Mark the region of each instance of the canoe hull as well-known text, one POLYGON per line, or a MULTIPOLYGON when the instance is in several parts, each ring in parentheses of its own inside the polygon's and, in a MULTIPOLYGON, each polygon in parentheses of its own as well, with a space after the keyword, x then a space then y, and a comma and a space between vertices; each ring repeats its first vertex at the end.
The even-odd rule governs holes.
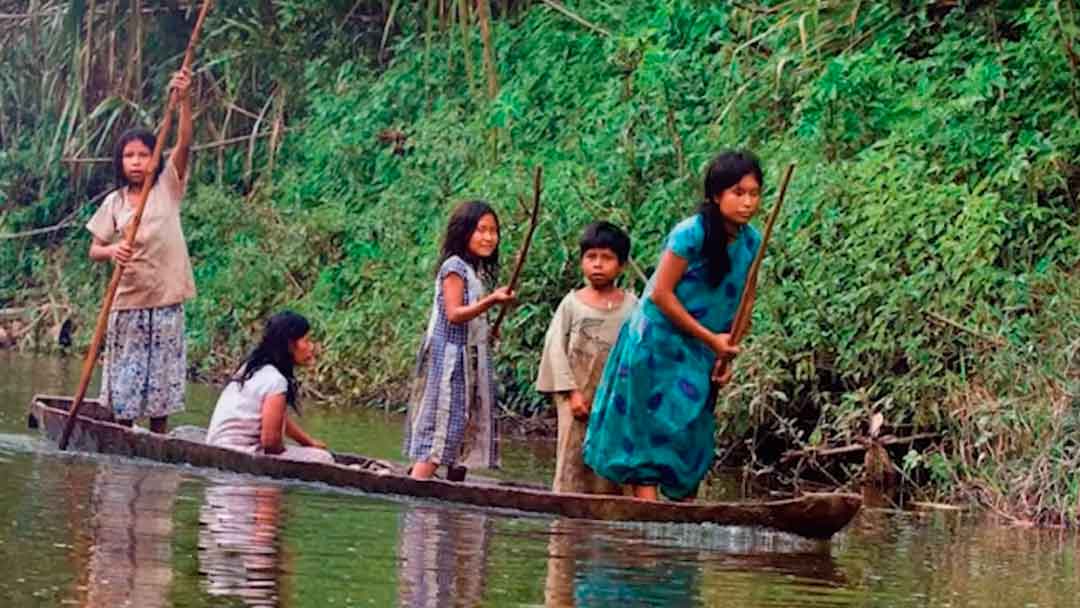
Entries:
MULTIPOLYGON (((628 497, 575 494, 557 494, 544 490, 497 483, 453 482, 438 480, 415 480, 374 460, 352 455, 334 455, 341 460, 362 465, 352 467, 293 461, 262 455, 255 455, 178 438, 130 429, 108 421, 111 414, 96 401, 87 400, 81 409, 72 434, 71 446, 79 450, 150 459, 161 462, 221 469, 241 473, 322 483, 374 493, 412 496, 479 506, 549 514, 581 519, 689 523, 712 523, 718 525, 766 527, 815 539, 828 539, 847 525, 861 507, 861 497, 853 494, 810 494, 794 499, 762 502, 712 503, 678 503, 645 501, 628 497)), ((39 427, 50 440, 57 440, 67 420, 71 398, 40 395, 33 398, 30 413, 30 425, 39 427)))

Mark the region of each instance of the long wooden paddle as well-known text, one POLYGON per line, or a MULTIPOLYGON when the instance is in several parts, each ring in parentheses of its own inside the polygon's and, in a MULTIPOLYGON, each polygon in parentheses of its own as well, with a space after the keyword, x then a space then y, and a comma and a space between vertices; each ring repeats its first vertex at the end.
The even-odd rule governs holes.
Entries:
MULTIPOLYGON (((85 397, 107 328, 109 315, 124 269, 124 265, 116 265, 114 269, 100 309, 91 343, 84 360, 79 386, 69 411, 69 415, 59 441, 59 450, 66 449, 80 408, 85 397)), ((141 222, 146 202, 160 163, 165 141, 170 131, 173 113, 178 100, 177 92, 174 88, 170 93, 151 159, 146 171, 141 190, 135 198, 135 210, 134 215, 124 232, 124 242, 129 245, 133 244, 141 222)), ((185 52, 182 68, 190 70, 201 29, 213 0, 204 0, 185 52)))
MULTIPOLYGON (((515 289, 519 279, 528 253, 532 238, 537 227, 539 219, 542 187, 542 166, 537 166, 534 174, 533 193, 533 204, 531 209, 530 224, 521 248, 518 253, 515 267, 511 276, 508 286, 511 291, 515 289)), ((499 338, 500 328, 511 306, 506 303, 501 309, 491 329, 491 336, 495 339, 499 338)))
MULTIPOLYGON (((731 345, 737 345, 744 338, 749 329, 759 270, 763 260, 773 229, 776 220, 779 214, 795 166, 793 162, 787 166, 781 182, 777 200, 771 211, 767 220, 761 243, 748 272, 746 282, 732 323, 731 336, 731 345)), ((714 405, 720 386, 716 379, 725 373, 730 362, 725 359, 714 372, 711 385, 709 398, 707 402, 714 405)))

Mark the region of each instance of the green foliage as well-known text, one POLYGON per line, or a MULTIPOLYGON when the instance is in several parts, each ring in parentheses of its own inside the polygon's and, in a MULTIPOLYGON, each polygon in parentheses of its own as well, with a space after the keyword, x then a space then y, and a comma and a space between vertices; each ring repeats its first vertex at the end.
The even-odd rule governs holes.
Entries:
MULTIPOLYGON (((630 229, 635 259, 649 273, 667 231, 696 207, 702 166, 722 147, 749 146, 763 156, 769 191, 787 162, 799 163, 761 281, 752 334, 719 410, 721 445, 750 447, 757 461, 772 462, 781 449, 848 442, 861 433, 870 412, 882 412, 891 431, 937 430, 945 442, 904 458, 904 474, 953 493, 979 487, 979 498, 1039 516, 1077 511, 1076 483, 1064 414, 1076 405, 1080 319, 1076 259, 1080 259, 1078 81, 1070 53, 1080 48, 1074 14, 1047 0, 1030 5, 926 4, 775 2, 768 14, 713 3, 667 0, 646 11, 632 3, 570 3, 571 10, 613 34, 603 37, 541 4, 492 24, 500 90, 490 103, 470 92, 459 29, 431 31, 425 6, 397 11, 389 65, 348 52, 348 40, 361 40, 374 55, 386 24, 357 34, 324 17, 351 6, 274 2, 272 18, 238 6, 212 24, 207 68, 256 108, 279 90, 290 91, 282 111, 297 128, 284 138, 273 173, 261 176, 250 191, 240 179, 247 151, 224 154, 225 178, 204 161, 186 202, 184 222, 201 295, 187 306, 191 360, 208 374, 232 365, 266 315, 287 305, 313 317, 326 347, 314 382, 341 405, 374 400, 400 406, 429 306, 437 248, 450 208, 462 198, 482 197, 494 203, 503 221, 502 260, 509 267, 527 223, 516 198, 529 195, 531 167, 544 166, 544 213, 520 288, 523 303, 509 319, 497 358, 504 407, 525 414, 545 406, 530 386, 548 319, 563 294, 580 283, 575 242, 584 223, 604 216, 630 229), (1051 473, 1026 480, 1059 489, 1060 502, 1018 500, 1019 472, 1043 462, 1051 473), (379 138, 386 128, 408 135, 400 150, 379 138), (253 86, 251 69, 267 76, 253 86)), ((0 240, 0 258, 15 284, 40 284, 50 264, 47 241, 28 248, 0 240)), ((81 261, 66 273, 81 301, 95 291, 81 261)), ((5 214, 4 228, 40 225, 61 213, 31 219, 19 210, 5 214)), ((59 247, 81 260, 87 237, 73 233, 59 247)), ((470 30, 472 65, 482 65, 479 32, 470 30)), ((624 282, 639 291, 644 283, 628 268, 624 282)), ((0 186, 12 188, 11 173, 0 170, 0 186)))

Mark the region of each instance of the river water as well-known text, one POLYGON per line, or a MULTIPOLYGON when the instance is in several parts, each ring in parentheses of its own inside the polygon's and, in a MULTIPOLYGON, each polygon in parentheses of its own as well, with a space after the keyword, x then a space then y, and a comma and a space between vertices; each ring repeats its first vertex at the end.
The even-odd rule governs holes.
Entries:
MULTIPOLYGON (((59 452, 26 429, 26 408, 33 393, 71 393, 77 380, 79 361, 0 353, 0 602, 0 606, 156 607, 160 606, 315 607, 351 606, 456 607, 489 606, 796 606, 1080 606, 1080 567, 1074 533, 1001 527, 969 515, 946 513, 916 514, 866 510, 829 544, 759 530, 693 525, 634 525, 576 521, 458 507, 436 502, 413 501, 138 460, 59 452)), ((302 425, 336 449, 395 459, 400 442, 400 418, 376 409, 306 411, 302 425)), ((541 481, 551 473, 551 447, 517 444, 505 452, 509 475, 541 481)), ((217 392, 212 387, 193 385, 188 392, 189 409, 171 423, 205 426, 217 392)))

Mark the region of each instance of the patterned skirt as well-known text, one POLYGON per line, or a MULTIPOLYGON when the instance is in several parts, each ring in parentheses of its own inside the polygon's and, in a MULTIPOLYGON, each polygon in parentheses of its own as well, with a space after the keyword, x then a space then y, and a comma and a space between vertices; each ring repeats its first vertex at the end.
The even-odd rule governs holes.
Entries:
POLYGON ((657 485, 666 497, 677 500, 695 495, 699 484, 713 463, 715 420, 712 404, 708 403, 709 375, 715 356, 700 342, 677 330, 669 322, 650 319, 638 310, 627 319, 605 365, 603 376, 594 398, 583 449, 584 463, 602 477, 623 485, 657 485))
MULTIPOLYGON (((493 411, 482 411, 482 387, 490 387, 490 382, 479 382, 481 371, 476 348, 443 343, 423 350, 420 355, 411 394, 403 444, 403 455, 412 462, 429 462, 448 466, 460 463, 470 467, 491 468, 499 466, 498 428, 493 411)), ((488 401, 493 403, 493 396, 489 396, 488 401)))
POLYGON ((163 417, 182 411, 184 406, 186 371, 186 345, 184 337, 184 312, 182 303, 166 307, 113 311, 110 315, 106 340, 105 363, 103 373, 102 397, 118 420, 133 420, 145 417, 163 417))

